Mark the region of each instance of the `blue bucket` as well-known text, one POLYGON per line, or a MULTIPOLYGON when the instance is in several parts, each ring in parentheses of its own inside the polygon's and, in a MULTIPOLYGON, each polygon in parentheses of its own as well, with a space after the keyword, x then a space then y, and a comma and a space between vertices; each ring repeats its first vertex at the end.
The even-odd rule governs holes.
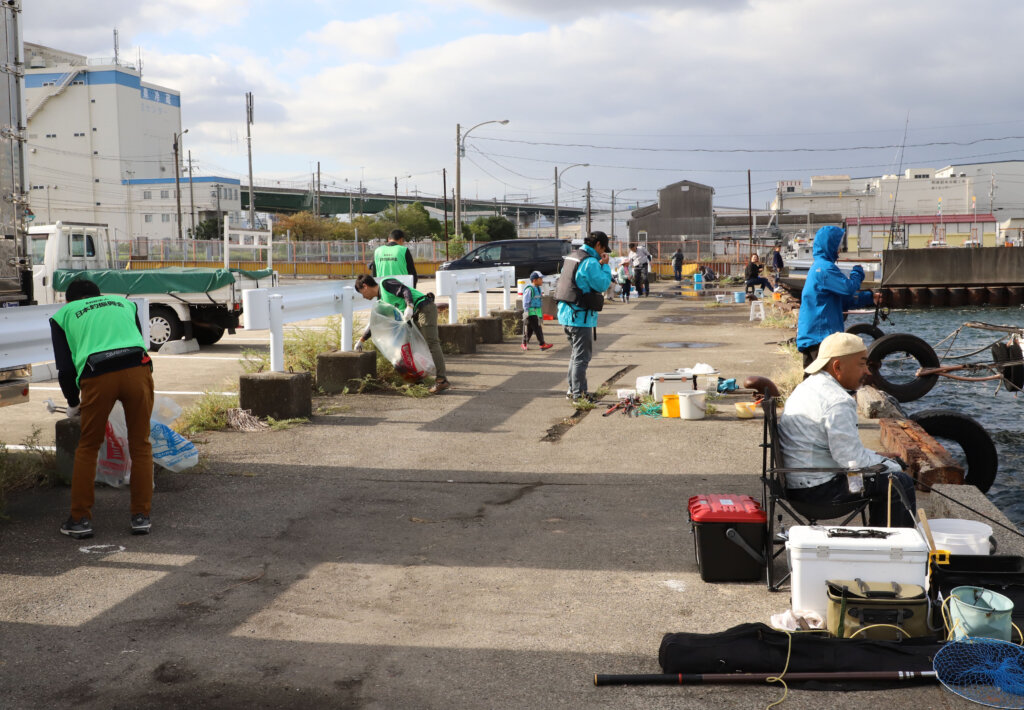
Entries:
POLYGON ((738 304, 741 304, 745 302, 745 292, 733 292, 734 302, 738 304))
POLYGON ((695 287, 701 285, 703 281, 703 277, 701 273, 698 272, 693 274, 693 279, 695 287))

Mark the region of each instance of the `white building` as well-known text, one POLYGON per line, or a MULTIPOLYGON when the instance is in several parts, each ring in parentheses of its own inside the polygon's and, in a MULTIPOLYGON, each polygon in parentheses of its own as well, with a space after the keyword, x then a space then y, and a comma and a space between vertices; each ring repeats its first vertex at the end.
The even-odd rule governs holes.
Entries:
POLYGON ((235 222, 240 212, 238 179, 193 176, 190 192, 188 171, 181 139, 180 94, 174 90, 143 81, 140 69, 113 58, 95 59, 26 42, 25 92, 30 206, 38 222, 73 221, 108 224, 115 240, 143 237, 153 239, 177 238, 179 234, 174 145, 177 140, 182 223, 181 234, 187 237, 193 214, 209 217, 221 214, 235 222), (195 193, 195 210, 190 198, 195 193))

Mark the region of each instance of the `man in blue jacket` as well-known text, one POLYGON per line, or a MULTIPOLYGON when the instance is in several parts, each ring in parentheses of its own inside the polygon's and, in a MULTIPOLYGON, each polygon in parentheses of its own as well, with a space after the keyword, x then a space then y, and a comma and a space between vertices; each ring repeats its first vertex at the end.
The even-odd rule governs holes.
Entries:
POLYGON ((583 399, 594 401, 587 388, 586 372, 591 358, 599 311, 603 306, 603 294, 610 286, 612 277, 609 263, 609 238, 604 232, 594 231, 586 238, 582 247, 566 256, 555 294, 559 323, 563 326, 571 347, 568 375, 568 389, 566 397, 571 401, 583 399))
POLYGON ((804 368, 816 360, 820 343, 830 334, 844 331, 844 310, 873 305, 872 292, 859 290, 865 276, 863 268, 859 265, 854 266, 849 277, 843 273, 836 264, 844 231, 836 226, 826 226, 819 229, 815 236, 813 248, 814 261, 809 271, 802 293, 798 319, 796 344, 803 357, 804 368))

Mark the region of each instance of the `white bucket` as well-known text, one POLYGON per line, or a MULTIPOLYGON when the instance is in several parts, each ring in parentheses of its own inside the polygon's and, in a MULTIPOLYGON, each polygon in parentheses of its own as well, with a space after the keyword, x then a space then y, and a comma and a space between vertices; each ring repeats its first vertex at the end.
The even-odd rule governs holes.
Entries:
POLYGON ((704 418, 706 409, 705 402, 706 391, 689 391, 679 392, 679 406, 681 419, 688 420, 699 420, 704 418))
POLYGON ((990 541, 993 531, 990 525, 977 521, 962 519, 937 519, 928 521, 937 549, 949 551, 953 554, 964 555, 991 555, 994 547, 990 541))

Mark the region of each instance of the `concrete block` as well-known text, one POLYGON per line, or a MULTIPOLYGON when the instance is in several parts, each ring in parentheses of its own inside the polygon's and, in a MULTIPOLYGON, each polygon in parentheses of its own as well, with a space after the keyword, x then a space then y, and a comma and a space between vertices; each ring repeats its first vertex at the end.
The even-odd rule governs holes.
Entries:
POLYGON ((484 317, 476 317, 470 318, 470 322, 474 324, 477 328, 477 338, 483 343, 490 344, 503 343, 502 321, 501 318, 490 316, 484 317))
POLYGON ((334 351, 319 354, 317 358, 317 374, 316 379, 318 388, 328 394, 336 394, 341 392, 347 387, 369 375, 374 377, 377 372, 377 360, 375 352, 350 352, 334 351))
POLYGON ((46 362, 31 365, 31 376, 30 381, 34 383, 39 383, 52 381, 58 379, 58 373, 55 362, 46 362))
POLYGON ((452 347, 457 353, 476 353, 476 335, 477 329, 475 324, 471 323, 465 324, 438 324, 439 337, 442 345, 446 344, 452 347))
POLYGON ((491 315, 501 319, 503 324, 503 330, 508 327, 512 333, 518 334, 522 334, 523 330, 523 316, 522 309, 517 310, 497 310, 491 311, 491 315))
POLYGON ((200 347, 197 341, 194 339, 170 341, 161 346, 159 352, 161 354, 183 354, 199 352, 200 347))
POLYGON ((65 417, 58 420, 55 425, 55 457, 57 478, 66 485, 70 485, 72 480, 74 460, 81 433, 81 421, 79 417, 69 418, 65 417))
POLYGON ((241 374, 239 381, 239 405, 241 409, 250 409, 253 415, 262 418, 271 417, 275 419, 308 418, 312 415, 312 378, 309 372, 288 373, 268 372, 241 374))

